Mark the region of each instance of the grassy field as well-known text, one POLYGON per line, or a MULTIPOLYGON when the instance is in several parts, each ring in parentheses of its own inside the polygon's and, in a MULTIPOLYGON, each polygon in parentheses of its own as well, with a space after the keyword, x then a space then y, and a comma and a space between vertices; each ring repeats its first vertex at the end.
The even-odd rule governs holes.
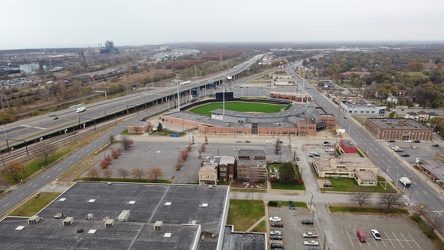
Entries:
MULTIPOLYGON (((374 186, 376 187, 371 187, 359 186, 354 179, 348 178, 344 178, 342 179, 330 179, 330 180, 334 187, 326 189, 327 190, 335 191, 352 192, 371 192, 384 193, 388 193, 395 192, 391 185, 387 183, 387 189, 385 189, 380 185, 374 186)), ((384 181, 385 179, 379 176, 378 177, 378 181, 384 181)))
POLYGON ((263 201, 239 200, 230 200, 230 205, 228 217, 227 224, 234 225, 234 231, 245 231, 265 215, 265 210, 263 201))
POLYGON ((272 189, 276 189, 293 190, 305 190, 305 185, 289 184, 284 184, 277 182, 273 182, 271 183, 272 189))
POLYGON ((265 233, 266 231, 266 223, 263 219, 256 227, 252 229, 252 232, 261 232, 265 233))
POLYGON ((29 217, 34 215, 42 209, 57 197, 60 193, 44 192, 40 192, 39 198, 32 198, 11 213, 10 216, 24 216, 29 217))
MULTIPOLYGON (((225 109, 234 111, 243 112, 254 112, 269 113, 278 112, 282 109, 286 107, 286 105, 282 105, 262 103, 240 102, 225 102, 225 109)), ((211 111, 218 109, 222 109, 224 104, 220 103, 211 103, 206 105, 200 106, 190 110, 190 112, 196 113, 209 116, 211 115, 211 111)))

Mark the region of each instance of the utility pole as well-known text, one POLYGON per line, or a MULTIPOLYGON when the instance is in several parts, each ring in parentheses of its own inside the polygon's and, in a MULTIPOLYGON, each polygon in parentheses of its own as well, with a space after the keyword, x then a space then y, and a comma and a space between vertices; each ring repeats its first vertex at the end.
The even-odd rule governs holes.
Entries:
POLYGON ((180 75, 176 74, 176 78, 177 94, 178 99, 177 97, 178 108, 178 111, 180 111, 180 99, 179 84, 179 76, 180 75))

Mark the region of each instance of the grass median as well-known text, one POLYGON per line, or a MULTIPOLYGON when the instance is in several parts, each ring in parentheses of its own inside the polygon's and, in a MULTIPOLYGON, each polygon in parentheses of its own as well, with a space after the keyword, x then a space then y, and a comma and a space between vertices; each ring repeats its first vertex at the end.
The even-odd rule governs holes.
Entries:
POLYGON ((46 206, 58 196, 60 195, 60 193, 46 192, 40 192, 38 196, 39 197, 35 196, 34 197, 30 199, 18 208, 9 214, 9 216, 23 216, 28 217, 32 216, 36 214, 42 209, 46 206))

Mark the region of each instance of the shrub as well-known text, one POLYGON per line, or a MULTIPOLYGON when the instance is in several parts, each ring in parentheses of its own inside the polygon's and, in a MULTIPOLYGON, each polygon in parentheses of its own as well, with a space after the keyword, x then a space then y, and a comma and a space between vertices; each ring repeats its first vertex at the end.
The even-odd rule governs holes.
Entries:
POLYGON ((268 207, 269 206, 277 207, 278 205, 279 204, 275 201, 269 201, 268 203, 268 207))

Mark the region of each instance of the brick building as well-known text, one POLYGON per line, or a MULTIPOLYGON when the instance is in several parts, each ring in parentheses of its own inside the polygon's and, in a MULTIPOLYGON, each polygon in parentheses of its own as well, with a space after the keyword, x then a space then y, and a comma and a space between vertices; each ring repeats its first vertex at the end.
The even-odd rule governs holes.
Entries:
POLYGON ((237 180, 241 181, 267 181, 267 172, 266 157, 265 150, 240 149, 238 152, 237 180))
POLYGON ((377 139, 386 140, 431 140, 433 135, 433 129, 427 127, 416 121, 412 119, 398 118, 386 119, 388 118, 368 118, 366 121, 366 127, 369 132, 377 139))

